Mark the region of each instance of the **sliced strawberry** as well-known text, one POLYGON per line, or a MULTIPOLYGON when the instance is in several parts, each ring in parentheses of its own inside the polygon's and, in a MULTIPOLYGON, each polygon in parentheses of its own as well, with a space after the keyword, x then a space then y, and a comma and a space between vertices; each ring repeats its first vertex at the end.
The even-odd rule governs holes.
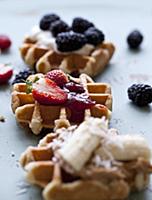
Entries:
POLYGON ((65 93, 60 87, 59 88, 55 82, 47 78, 40 78, 38 81, 33 84, 33 88, 32 92, 34 99, 38 101, 41 104, 46 105, 50 105, 63 104, 67 99, 67 93, 65 93))
POLYGON ((13 71, 11 67, 3 64, 0 64, 0 84, 5 83, 10 79, 13 73, 13 71))
POLYGON ((50 79, 55 82, 56 82, 57 85, 61 87, 62 87, 68 82, 69 82, 67 75, 61 70, 53 70, 49 72, 45 75, 45 77, 50 79))

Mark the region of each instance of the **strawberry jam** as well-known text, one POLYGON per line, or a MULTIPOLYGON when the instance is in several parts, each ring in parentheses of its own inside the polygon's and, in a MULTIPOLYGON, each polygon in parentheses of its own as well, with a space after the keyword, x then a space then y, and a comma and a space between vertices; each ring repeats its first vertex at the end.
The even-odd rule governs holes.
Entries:
POLYGON ((91 100, 87 94, 85 93, 78 94, 73 92, 72 92, 68 94, 68 99, 66 103, 66 105, 71 111, 70 121, 72 122, 76 122, 79 123, 83 121, 84 117, 85 109, 90 109, 94 104, 95 106, 95 102, 91 100))
POLYGON ((82 93, 86 92, 85 91, 82 85, 72 82, 69 82, 64 85, 64 89, 66 89, 70 91, 71 92, 82 93))

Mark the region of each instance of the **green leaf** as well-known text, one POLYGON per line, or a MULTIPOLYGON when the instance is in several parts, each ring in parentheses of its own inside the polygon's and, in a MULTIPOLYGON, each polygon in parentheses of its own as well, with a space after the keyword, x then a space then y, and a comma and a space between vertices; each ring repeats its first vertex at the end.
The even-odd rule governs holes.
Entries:
POLYGON ((27 87, 26 88, 26 93, 28 94, 32 92, 32 82, 28 80, 25 81, 27 87))
POLYGON ((33 82, 33 83, 37 82, 40 78, 36 76, 33 82))
POLYGON ((25 82, 27 87, 26 88, 26 93, 28 94, 32 92, 32 84, 38 81, 39 79, 39 77, 35 77, 35 78, 33 82, 28 80, 24 81, 25 82))

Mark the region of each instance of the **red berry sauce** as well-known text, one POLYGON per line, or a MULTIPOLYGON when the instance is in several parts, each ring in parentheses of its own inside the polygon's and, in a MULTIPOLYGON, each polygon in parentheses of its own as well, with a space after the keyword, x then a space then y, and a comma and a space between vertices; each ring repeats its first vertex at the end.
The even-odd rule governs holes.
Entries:
POLYGON ((87 94, 85 93, 78 94, 73 92, 70 92, 68 95, 68 99, 66 103, 66 107, 68 107, 71 111, 70 121, 72 122, 76 122, 79 123, 83 121, 84 119, 84 117, 85 109, 89 109, 96 104, 95 103, 95 102, 91 100, 87 94))

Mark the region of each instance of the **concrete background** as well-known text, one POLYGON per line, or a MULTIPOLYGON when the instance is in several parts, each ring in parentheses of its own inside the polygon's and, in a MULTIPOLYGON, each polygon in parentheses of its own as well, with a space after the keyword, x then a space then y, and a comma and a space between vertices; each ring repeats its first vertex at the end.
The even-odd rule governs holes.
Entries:
MULTIPOLYGON (((70 23, 75 16, 83 16, 94 22, 106 35, 106 39, 115 43, 116 47, 116 52, 108 68, 100 75, 96 79, 96 81, 103 81, 111 84, 113 93, 113 114, 111 122, 111 126, 119 129, 122 134, 130 133, 131 134, 138 133, 144 135, 148 140, 150 145, 152 145, 152 107, 138 108, 130 103, 127 97, 127 88, 133 83, 145 83, 152 84, 152 9, 152 1, 146 1, 130 0, 126 1, 116 0, 102 0, 84 1, 78 0, 74 1, 44 0, 35 1, 27 0, 0 0, 0 33, 8 34, 12 39, 13 43, 12 47, 8 53, 0 55, 0 63, 12 63, 16 73, 25 67, 20 57, 18 49, 22 42, 24 34, 30 30, 32 26, 38 23, 41 16, 48 12, 56 12, 65 20, 70 23), (129 32, 137 28, 144 34, 144 41, 140 50, 135 52, 129 50, 126 43, 126 38, 129 32)), ((27 185, 24 181, 24 172, 20 167, 18 161, 20 154, 30 145, 36 145, 41 136, 37 137, 18 126, 11 111, 10 104, 10 95, 11 87, 9 86, 0 86, 0 113, 6 117, 6 123, 0 123, 0 200, 7 200, 11 199, 20 200, 41 200, 41 192, 39 188, 27 185)), ((131 195, 129 200, 152 200, 151 188, 151 184, 146 191, 131 195)))

